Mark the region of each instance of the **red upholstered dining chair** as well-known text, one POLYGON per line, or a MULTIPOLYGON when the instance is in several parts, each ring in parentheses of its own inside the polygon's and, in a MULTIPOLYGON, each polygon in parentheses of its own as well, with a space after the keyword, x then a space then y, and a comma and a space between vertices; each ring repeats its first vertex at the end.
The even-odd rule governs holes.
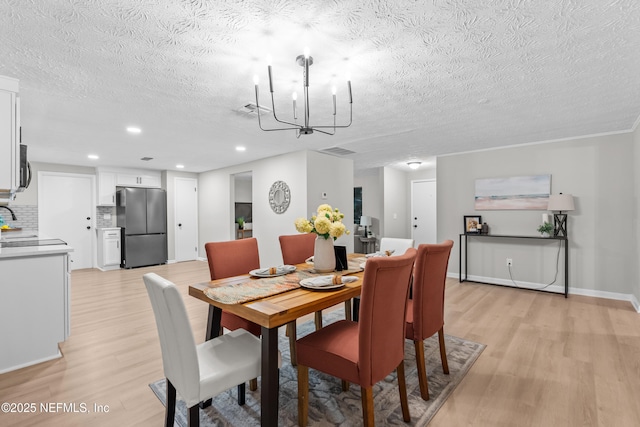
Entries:
MULTIPOLYGON (((210 242, 205 244, 205 249, 207 256, 211 279, 214 280, 246 274, 251 270, 260 268, 259 253, 256 237, 238 240, 217 242, 210 242)), ((221 317, 221 327, 233 331, 241 328, 246 330, 258 337, 261 335, 261 326, 255 323, 230 313, 223 311, 221 317)), ((244 404, 244 384, 238 385, 238 403, 244 404)), ((257 390, 257 380, 253 378, 250 382, 250 390, 257 390)), ((209 306, 209 311, 213 310, 213 306, 209 306)))
MULTIPOLYGON (((314 254, 316 235, 315 233, 302 233, 293 235, 280 235, 279 239, 283 261, 284 264, 290 265, 294 265, 302 263, 314 254)), ((287 324, 287 334, 290 339, 290 347, 291 361, 292 365, 296 366, 296 353, 295 349, 296 329, 296 321, 287 324)), ((315 325, 317 330, 322 328, 322 311, 315 312, 315 325)), ((348 320, 351 316, 351 301, 345 301, 345 315, 348 320)))
POLYGON ((402 256, 370 258, 366 263, 362 285, 359 322, 347 320, 340 320, 297 340, 298 374, 298 422, 300 426, 306 426, 308 413, 309 386, 308 367, 313 368, 342 379, 344 391, 348 386, 349 381, 361 386, 363 417, 364 425, 374 426, 374 414, 372 386, 383 379, 395 369, 397 373, 399 391, 404 422, 410 421, 404 372, 404 350, 405 320, 408 298, 409 286, 416 250, 411 248, 402 256))
POLYGON ((443 330, 444 320, 444 306, 445 284, 449 258, 453 243, 451 239, 438 244, 422 244, 418 246, 413 278, 413 298, 408 301, 406 320, 406 338, 414 341, 419 382, 421 395, 424 400, 429 400, 424 351, 424 340, 438 332, 441 361, 444 374, 449 374, 443 330))

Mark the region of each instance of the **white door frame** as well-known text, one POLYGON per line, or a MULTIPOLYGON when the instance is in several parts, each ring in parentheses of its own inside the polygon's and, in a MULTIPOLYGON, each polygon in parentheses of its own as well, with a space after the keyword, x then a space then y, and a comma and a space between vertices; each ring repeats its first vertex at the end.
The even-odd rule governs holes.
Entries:
MULTIPOLYGON (((178 216, 177 189, 178 185, 177 186, 178 181, 188 181, 193 182, 194 188, 196 189, 195 194, 194 218, 195 224, 194 224, 196 232, 195 235, 195 240, 194 244, 196 249, 198 248, 198 234, 199 236, 198 227, 198 196, 197 192, 198 186, 198 181, 196 178, 182 177, 174 177, 174 225, 173 229, 174 235, 174 258, 175 262, 178 262, 178 253, 180 230, 178 224, 179 219, 178 216)), ((194 260, 198 259, 198 251, 194 250, 194 260)))
MULTIPOLYGON (((90 203, 92 208, 90 224, 92 231, 90 234, 91 241, 89 250, 91 251, 91 268, 95 268, 97 265, 97 246, 96 226, 97 222, 96 217, 97 213, 96 202, 96 190, 95 175, 89 174, 59 172, 43 171, 38 171, 38 187, 40 186, 40 184, 47 176, 90 179, 91 183, 90 187, 91 197, 90 203)), ((43 204, 44 197, 39 188, 38 189, 38 235, 41 235, 41 218, 42 212, 41 208, 43 204)), ((43 236, 45 237, 58 238, 59 236, 52 235, 54 236, 43 236)), ((74 251, 83 250, 82 248, 74 248, 74 251)))
MULTIPOLYGON (((436 183, 436 179, 419 179, 415 180, 411 180, 411 214, 410 212, 411 218, 410 217, 411 238, 415 240, 416 247, 421 243, 416 240, 414 236, 414 217, 415 219, 414 205, 415 198, 414 191, 414 184, 424 182, 431 182, 436 183)), ((434 226, 435 230, 435 241, 432 243, 437 243, 437 197, 436 200, 436 208, 434 214, 435 218, 435 222, 434 226)), ((436 197, 437 195, 437 186, 436 188, 436 197)))

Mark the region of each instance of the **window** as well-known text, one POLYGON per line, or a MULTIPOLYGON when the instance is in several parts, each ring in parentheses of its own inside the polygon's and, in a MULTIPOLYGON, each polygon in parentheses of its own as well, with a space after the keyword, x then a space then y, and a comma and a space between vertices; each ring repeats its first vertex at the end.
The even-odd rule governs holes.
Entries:
POLYGON ((362 187, 355 187, 354 190, 354 223, 356 224, 360 224, 360 218, 362 215, 362 187))

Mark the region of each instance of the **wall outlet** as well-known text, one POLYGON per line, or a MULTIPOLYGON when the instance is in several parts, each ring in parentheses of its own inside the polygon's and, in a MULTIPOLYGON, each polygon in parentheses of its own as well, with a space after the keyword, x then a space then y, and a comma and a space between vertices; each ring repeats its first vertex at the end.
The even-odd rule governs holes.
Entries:
POLYGON ((513 265, 513 260, 510 258, 506 258, 506 266, 508 267, 512 267, 513 265))

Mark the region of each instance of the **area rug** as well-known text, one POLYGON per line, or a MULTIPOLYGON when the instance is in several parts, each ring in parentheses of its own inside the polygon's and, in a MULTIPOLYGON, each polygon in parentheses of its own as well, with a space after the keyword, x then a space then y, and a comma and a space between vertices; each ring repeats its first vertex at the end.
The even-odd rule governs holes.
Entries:
MULTIPOLYGON (((442 374, 437 334, 425 341, 430 401, 425 402, 420 395, 413 343, 407 340, 405 344, 405 371, 411 420, 409 424, 403 421, 395 372, 374 386, 375 425, 380 426, 426 426, 484 350, 485 345, 445 334, 445 339, 450 375, 442 374)), ((309 373, 309 426, 362 426, 361 394, 359 386, 351 384, 349 391, 342 393, 340 380, 310 368, 309 373)), ((214 397, 212 406, 200 411, 200 426, 212 426, 247 427, 260 425, 260 389, 253 392, 246 386, 246 404, 242 406, 237 405, 237 387, 214 397)), ((297 369, 290 364, 288 339, 281 330, 279 338, 279 347, 282 354, 282 367, 280 371, 279 426, 297 426, 297 369)), ((179 399, 176 410, 175 424, 181 427, 187 427, 186 404, 179 399)), ((149 385, 162 404, 166 403, 166 385, 163 379, 149 385)), ((323 314, 323 324, 328 324, 345 317, 342 309, 323 314)), ((298 326, 297 331, 299 338, 315 329, 313 320, 298 326)))

